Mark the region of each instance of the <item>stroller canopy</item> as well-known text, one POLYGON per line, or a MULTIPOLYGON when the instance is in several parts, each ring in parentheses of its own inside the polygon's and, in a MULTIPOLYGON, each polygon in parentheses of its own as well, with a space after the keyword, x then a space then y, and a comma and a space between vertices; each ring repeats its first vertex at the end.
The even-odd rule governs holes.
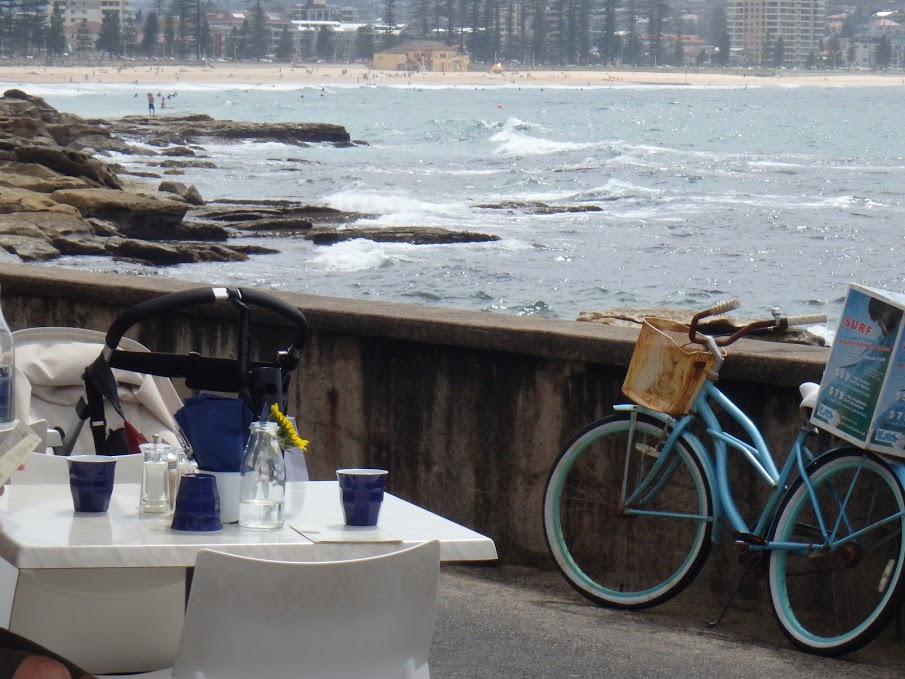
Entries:
MULTIPOLYGON (((16 354, 15 403, 17 417, 28 424, 45 419, 50 427, 62 428, 64 438, 77 428, 76 407, 85 390, 83 379, 85 368, 95 360, 104 347, 105 333, 85 329, 61 327, 19 329, 13 333, 16 354)), ((169 379, 114 369, 119 398, 128 419, 149 441, 154 434, 171 443, 179 443, 178 428, 173 416, 183 403, 169 379)), ((86 426, 80 433, 73 452, 94 454, 95 446, 91 431, 86 426)), ((108 402, 105 409, 109 429, 124 427, 123 421, 108 402)), ((124 337, 119 344, 130 351, 149 352, 146 346, 124 337)))

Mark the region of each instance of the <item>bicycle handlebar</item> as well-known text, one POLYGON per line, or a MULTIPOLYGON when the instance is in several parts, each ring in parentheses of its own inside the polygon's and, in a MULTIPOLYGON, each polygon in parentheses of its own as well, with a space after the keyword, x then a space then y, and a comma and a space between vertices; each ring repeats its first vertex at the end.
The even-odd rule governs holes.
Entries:
POLYGON ((726 312, 732 310, 739 308, 741 305, 739 299, 729 299, 717 303, 699 314, 703 314, 702 317, 718 315, 726 312))
POLYGON ((827 322, 827 318, 826 314, 811 314, 809 315, 791 316, 781 320, 788 326, 799 326, 819 324, 827 322))
POLYGON ((778 310, 774 312, 774 318, 769 320, 754 321, 740 328, 730 336, 718 339, 698 332, 697 328, 700 321, 705 318, 723 313, 740 307, 738 299, 729 299, 718 303, 694 315, 689 328, 689 340, 695 343, 706 345, 719 357, 719 351, 713 348, 727 346, 755 330, 784 330, 792 326, 810 325, 827 322, 826 314, 815 314, 784 317, 780 316, 778 310))

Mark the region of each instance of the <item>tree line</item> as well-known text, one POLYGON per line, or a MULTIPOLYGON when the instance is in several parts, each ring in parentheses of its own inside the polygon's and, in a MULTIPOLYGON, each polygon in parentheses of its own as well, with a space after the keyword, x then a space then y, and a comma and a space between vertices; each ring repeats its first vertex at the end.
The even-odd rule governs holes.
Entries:
MULTIPOLYGON (((406 27, 406 37, 438 40, 468 53, 472 59, 485 62, 498 61, 538 64, 576 65, 596 64, 648 66, 684 66, 689 59, 698 64, 714 59, 727 66, 730 46, 724 7, 718 3, 705 6, 704 15, 688 23, 677 13, 673 12, 667 0, 507 0, 411 0, 409 11, 411 21, 406 27), (690 33, 701 34, 716 48, 712 52, 704 50, 690 57, 685 53, 684 36, 690 33)), ((396 0, 384 0, 383 21, 385 27, 384 46, 392 43, 394 30, 398 25, 396 0)))
MULTIPOLYGON (((473 60, 582 65, 592 63, 638 65, 684 65, 685 58, 682 36, 686 30, 698 30, 701 26, 684 26, 682 18, 672 15, 667 0, 461 0, 407 0, 405 39, 421 38, 438 40, 469 53, 473 60)), ((94 51, 111 57, 128 56, 204 58, 212 54, 212 39, 206 16, 212 5, 210 0, 155 0, 147 12, 104 11, 97 41, 84 20, 67 40, 61 6, 48 13, 49 0, 0 0, 0 54, 7 56, 61 55, 67 52, 85 53, 94 51)), ((331 59, 337 52, 336 38, 328 27, 294 39, 284 25, 274 41, 262 0, 250 2, 248 16, 241 26, 233 28, 219 57, 258 59, 272 57, 284 60, 300 55, 331 59)), ((375 26, 364 26, 357 34, 351 58, 370 59, 375 50, 388 47, 400 39, 397 0, 384 0, 382 34, 375 26)), ((723 34, 718 34, 712 44, 725 45, 725 14, 720 4, 713 4, 706 22, 718 27, 722 18, 723 34)), ((286 7, 274 2, 270 11, 286 14, 286 7)))

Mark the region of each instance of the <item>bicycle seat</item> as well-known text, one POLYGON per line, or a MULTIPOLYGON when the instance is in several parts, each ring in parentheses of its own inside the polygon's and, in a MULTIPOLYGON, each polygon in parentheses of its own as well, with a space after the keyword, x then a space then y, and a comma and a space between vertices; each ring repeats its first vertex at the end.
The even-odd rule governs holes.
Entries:
POLYGON ((800 406, 802 409, 807 408, 813 410, 816 405, 819 389, 819 385, 812 382, 805 382, 800 385, 799 390, 802 396, 802 401, 800 406))

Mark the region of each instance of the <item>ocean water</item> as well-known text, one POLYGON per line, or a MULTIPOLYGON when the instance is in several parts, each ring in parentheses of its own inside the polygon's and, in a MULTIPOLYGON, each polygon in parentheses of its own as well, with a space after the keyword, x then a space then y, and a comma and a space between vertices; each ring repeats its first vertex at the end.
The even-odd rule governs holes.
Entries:
MULTIPOLYGON (((218 169, 189 169, 180 180, 196 186, 206 198, 289 199, 371 214, 373 225, 425 225, 495 234, 501 239, 492 243, 422 246, 355 241, 319 247, 301 239, 242 239, 278 247, 281 254, 255 256, 245 263, 195 264, 156 270, 97 258, 65 258, 50 265, 166 276, 197 281, 567 319, 584 310, 663 305, 698 309, 730 296, 740 298, 744 315, 760 316, 774 305, 789 314, 825 312, 835 325, 849 281, 902 292, 905 288, 905 139, 899 124, 905 105, 905 88, 697 88, 688 86, 538 87, 290 86, 174 85, 154 87, 170 97, 164 114, 202 112, 225 120, 337 122, 366 144, 347 149, 323 145, 296 147, 273 143, 203 144, 218 169), (486 209, 480 204, 537 200, 556 207, 596 205, 600 211, 541 215, 515 209, 486 209)), ((146 112, 145 89, 125 85, 23 86, 58 109, 93 118, 146 112)), ((112 157, 113 161, 145 170, 148 156, 112 157)))

